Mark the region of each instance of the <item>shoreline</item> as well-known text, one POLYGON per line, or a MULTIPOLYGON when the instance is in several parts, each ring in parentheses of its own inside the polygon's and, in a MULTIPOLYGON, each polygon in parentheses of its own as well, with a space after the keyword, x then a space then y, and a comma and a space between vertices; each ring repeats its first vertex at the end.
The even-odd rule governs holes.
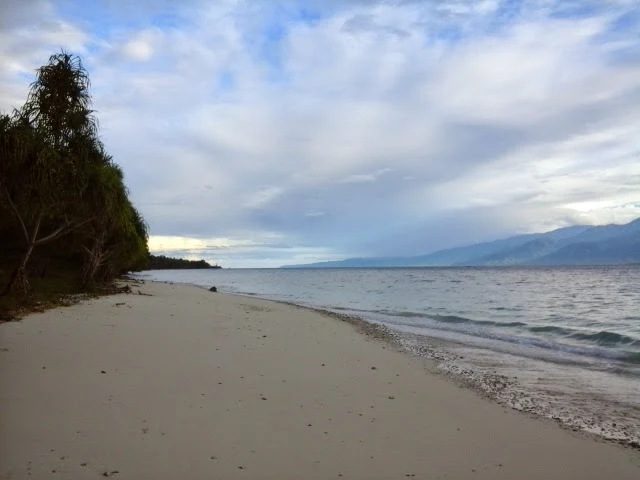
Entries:
MULTIPOLYGON (((582 433, 598 441, 604 441, 640 451, 640 413, 631 406, 618 409, 615 415, 603 416, 601 412, 609 410, 610 398, 592 398, 589 408, 558 403, 556 393, 536 390, 522 382, 522 371, 511 371, 512 375, 505 375, 494 370, 495 365, 483 369, 472 362, 460 362, 463 357, 460 353, 468 354, 473 351, 482 351, 486 348, 453 340, 398 331, 384 324, 354 313, 343 313, 325 308, 265 297, 256 294, 222 291, 221 294, 278 303, 328 316, 351 325, 359 333, 381 340, 403 354, 412 356, 426 362, 427 370, 432 374, 439 375, 464 388, 469 389, 494 402, 535 419, 550 421, 569 431, 582 433)), ((582 372, 583 365, 559 364, 546 359, 523 356, 526 361, 582 372)), ((196 284, 157 280, 135 279, 139 281, 193 287, 208 291, 207 287, 196 284)), ((513 353, 488 350, 494 356, 514 356, 513 353)))
POLYGON ((124 478, 289 478, 303 475, 309 478, 442 478, 446 474, 450 478, 636 478, 640 471, 639 452, 559 428, 555 423, 509 410, 424 368, 424 361, 377 341, 388 340, 377 328, 362 336, 360 320, 345 321, 340 315, 248 296, 208 292, 201 287, 133 280, 134 293, 103 297, 27 317, 21 322, 0 325, 0 379, 3 385, 0 422, 0 457, 8 460, 0 470, 0 479, 51 476, 54 472, 72 478, 95 478, 102 475, 124 478))

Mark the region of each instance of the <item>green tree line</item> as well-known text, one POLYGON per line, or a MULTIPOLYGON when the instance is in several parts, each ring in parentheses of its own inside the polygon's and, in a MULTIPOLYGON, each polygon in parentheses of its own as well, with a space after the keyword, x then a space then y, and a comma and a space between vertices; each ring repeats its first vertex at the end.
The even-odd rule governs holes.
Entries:
POLYGON ((51 56, 47 64, 38 69, 24 105, 8 114, 0 114, 0 269, 6 272, 5 285, 0 287, 5 293, 19 292, 26 293, 31 290, 30 278, 45 276, 58 268, 64 268, 76 274, 78 286, 85 288, 110 280, 127 271, 142 268, 148 260, 148 228, 142 216, 130 200, 121 169, 107 152, 98 135, 98 124, 92 107, 89 76, 79 57, 63 52, 51 56))
POLYGON ((168 257, 163 255, 150 255, 148 263, 145 269, 150 270, 181 269, 219 269, 223 267, 216 265, 212 265, 204 260, 192 260, 168 257))

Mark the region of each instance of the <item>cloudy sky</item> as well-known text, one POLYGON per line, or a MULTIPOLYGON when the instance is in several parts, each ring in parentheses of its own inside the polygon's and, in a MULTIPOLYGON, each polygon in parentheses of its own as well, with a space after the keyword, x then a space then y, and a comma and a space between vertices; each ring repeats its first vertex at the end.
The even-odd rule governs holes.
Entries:
POLYGON ((133 200, 151 225, 151 250, 177 256, 208 259, 229 267, 264 267, 358 256, 410 255, 526 232, 541 231, 574 224, 624 223, 640 216, 640 3, 636 0, 221 0, 217 1, 127 0, 0 0, 0 110, 6 112, 22 103, 36 68, 61 48, 80 55, 89 71, 104 144, 124 170, 133 200))

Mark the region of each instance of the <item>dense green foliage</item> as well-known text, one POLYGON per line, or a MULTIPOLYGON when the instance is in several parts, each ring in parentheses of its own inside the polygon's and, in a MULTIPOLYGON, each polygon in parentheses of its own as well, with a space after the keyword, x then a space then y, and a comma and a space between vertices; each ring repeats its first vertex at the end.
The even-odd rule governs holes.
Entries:
POLYGON ((30 278, 54 277, 63 270, 66 278, 76 278, 78 287, 87 287, 110 280, 126 271, 142 268, 147 261, 147 227, 141 215, 131 203, 121 169, 106 152, 98 137, 97 121, 92 110, 88 75, 79 58, 63 52, 50 57, 49 62, 38 70, 25 104, 11 113, 0 115, 0 277, 6 280, 5 293, 28 293, 42 282, 29 282, 30 278))
POLYGON ((150 255, 146 270, 180 269, 197 269, 222 268, 217 265, 213 266, 203 260, 191 260, 167 257, 163 255, 158 256, 150 255))

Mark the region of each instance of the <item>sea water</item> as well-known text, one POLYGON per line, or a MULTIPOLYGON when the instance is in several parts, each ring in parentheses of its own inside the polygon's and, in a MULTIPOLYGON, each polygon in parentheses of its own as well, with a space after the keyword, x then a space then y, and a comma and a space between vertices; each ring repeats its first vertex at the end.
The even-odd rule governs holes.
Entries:
POLYGON ((216 287, 223 292, 257 296, 357 316, 366 321, 383 325, 393 332, 399 344, 409 352, 431 358, 439 370, 512 407, 556 419, 566 425, 630 443, 640 441, 640 266, 623 267, 479 268, 263 269, 181 270, 150 271, 138 274, 137 278, 216 287))

